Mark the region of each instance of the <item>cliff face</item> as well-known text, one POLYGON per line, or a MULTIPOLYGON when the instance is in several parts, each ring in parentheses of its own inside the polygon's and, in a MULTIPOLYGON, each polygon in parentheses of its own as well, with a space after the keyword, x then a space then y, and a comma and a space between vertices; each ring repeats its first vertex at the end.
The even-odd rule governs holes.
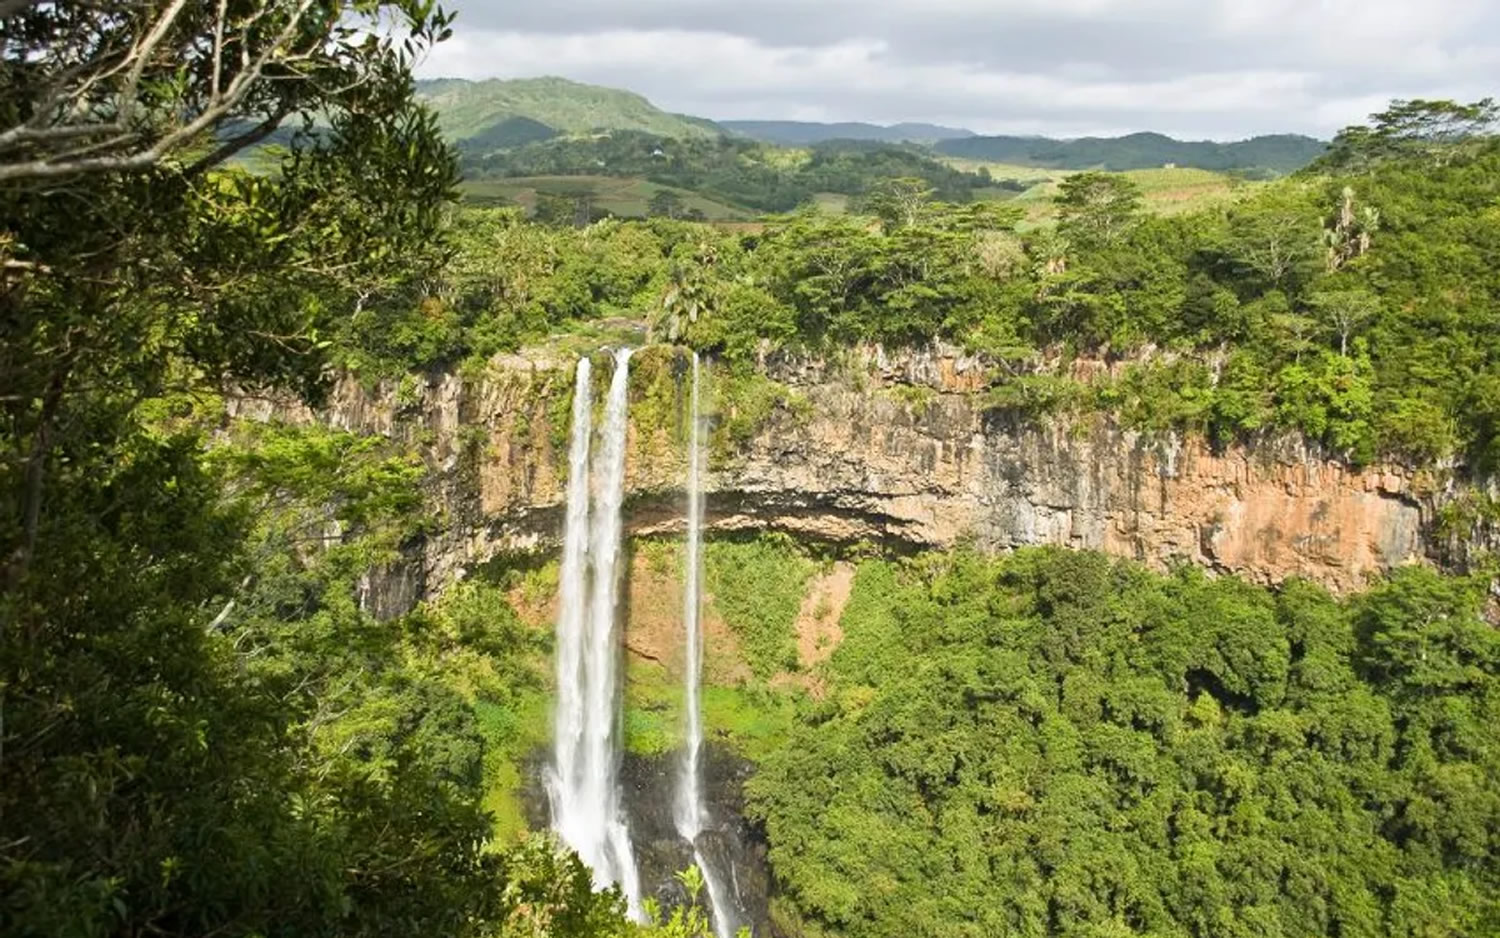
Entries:
MULTIPOLYGON (((762 371, 792 390, 730 439, 725 427, 745 405, 721 394, 707 496, 708 523, 719 530, 779 529, 807 538, 919 548, 972 544, 987 551, 1048 544, 1100 550, 1160 568, 1185 561, 1268 584, 1299 575, 1344 592, 1387 567, 1417 561, 1462 562, 1462 552, 1436 533, 1439 510, 1468 490, 1391 464, 1354 469, 1293 438, 1279 438, 1215 453, 1202 439, 1136 433, 1102 419, 1079 423, 1016 421, 983 408, 981 363, 944 349, 891 356, 866 348, 837 363, 807 359, 764 362, 762 371)), ((411 568, 389 574, 404 597, 427 591, 500 553, 551 548, 560 535, 566 468, 567 397, 573 380, 571 360, 520 356, 500 360, 480 379, 441 376, 422 387, 362 389, 351 380, 340 384, 322 415, 261 401, 236 401, 236 415, 328 421, 339 427, 400 437, 420 447, 434 472, 433 493, 447 521, 445 531, 412 551, 411 568)), ((681 526, 686 357, 655 347, 637 356, 627 476, 627 529, 633 533, 665 533, 681 526)), ((1474 530, 1469 539, 1496 546, 1493 530, 1474 530)))

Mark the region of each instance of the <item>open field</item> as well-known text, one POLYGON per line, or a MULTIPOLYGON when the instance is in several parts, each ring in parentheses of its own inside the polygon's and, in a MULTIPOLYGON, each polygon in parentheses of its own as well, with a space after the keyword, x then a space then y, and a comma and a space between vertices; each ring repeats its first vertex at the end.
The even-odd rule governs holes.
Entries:
POLYGON ((813 203, 821 213, 832 215, 842 215, 847 213, 850 200, 849 196, 838 193, 819 192, 814 195, 813 203))
MULTIPOLYGON (((1240 199, 1267 183, 1246 181, 1227 174, 1200 169, 1161 167, 1128 171, 1121 174, 1141 188, 1146 211, 1162 215, 1174 215, 1240 199)), ((1001 189, 981 190, 981 195, 1013 203, 1026 209, 1022 228, 1041 226, 1050 223, 1055 213, 1051 200, 1056 196, 1061 180, 1078 171, 1048 169, 964 159, 951 158, 944 161, 952 166, 969 172, 984 168, 996 179, 1013 179, 1032 184, 1026 191, 1016 194, 1001 189)))
POLYGON ((953 168, 967 172, 976 172, 982 169, 987 171, 994 180, 1015 180, 1025 183, 1037 183, 1068 174, 1067 170, 1056 170, 1038 167, 953 157, 939 157, 940 161, 953 168))
POLYGON ((1186 168, 1154 168, 1129 171, 1123 174, 1141 187, 1147 209, 1158 214, 1169 215, 1195 210, 1242 199, 1268 183, 1249 181, 1225 174, 1207 170, 1186 168))
POLYGON ((648 203, 656 193, 665 189, 677 192, 687 209, 698 209, 710 221, 744 220, 753 217, 755 213, 704 197, 692 191, 662 186, 637 177, 615 177, 591 175, 565 175, 466 180, 459 185, 465 200, 476 202, 496 202, 523 206, 529 212, 535 209, 539 194, 573 195, 582 190, 593 192, 595 206, 620 216, 641 217, 646 216, 648 203))

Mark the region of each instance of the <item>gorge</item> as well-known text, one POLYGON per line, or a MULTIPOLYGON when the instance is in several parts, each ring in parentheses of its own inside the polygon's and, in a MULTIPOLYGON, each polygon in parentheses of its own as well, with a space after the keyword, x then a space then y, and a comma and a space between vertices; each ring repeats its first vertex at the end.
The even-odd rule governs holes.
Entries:
POLYGON ((1455 531, 1450 508, 1486 490, 1458 474, 1383 465, 1354 468, 1288 436, 1215 449, 1205 440, 1127 430, 1104 420, 1015 421, 985 405, 983 360, 941 346, 898 353, 865 347, 840 360, 805 356, 766 359, 752 376, 703 372, 692 352, 650 344, 635 352, 573 357, 545 350, 497 359, 482 376, 434 375, 421 387, 341 382, 323 412, 252 398, 230 402, 236 417, 322 423, 411 445, 427 467, 426 490, 446 524, 403 546, 403 559, 365 575, 360 601, 377 616, 393 617, 478 570, 561 555, 558 603, 531 612, 534 628, 556 631, 558 729, 545 793, 528 783, 526 812, 533 827, 556 826, 604 882, 620 883, 636 916, 645 897, 670 904, 682 898, 672 874, 691 863, 703 870, 715 934, 730 934, 732 914, 762 935, 770 924, 765 833, 742 816, 747 764, 720 713, 705 745, 697 675, 705 664, 715 685, 794 685, 819 693, 818 663, 835 647, 853 568, 842 562, 806 580, 797 620, 800 669, 750 679, 743 645, 701 585, 702 540, 776 533, 844 555, 908 553, 967 546, 986 553, 1043 544, 1099 551, 1165 570, 1184 564, 1269 585, 1300 577, 1344 593, 1408 563, 1462 568, 1471 551, 1495 543, 1495 531, 1481 521, 1455 531), (618 726, 638 718, 660 719, 669 741, 622 755, 618 726), (622 648, 627 659, 624 691, 568 680, 607 663, 622 648), (565 805, 584 781, 596 811, 577 827, 565 805), (640 698, 629 686, 679 680, 680 693, 640 698), (611 709, 616 700, 633 709, 624 720, 611 709), (619 580, 619 599, 601 588, 619 580))

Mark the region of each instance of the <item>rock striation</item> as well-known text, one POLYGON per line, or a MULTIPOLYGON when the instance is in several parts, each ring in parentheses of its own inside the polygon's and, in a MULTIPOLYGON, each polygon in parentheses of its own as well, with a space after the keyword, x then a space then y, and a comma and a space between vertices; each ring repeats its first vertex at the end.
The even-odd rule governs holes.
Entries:
MULTIPOLYGON (((719 432, 705 481, 707 525, 712 530, 780 530, 802 537, 845 543, 866 541, 897 549, 945 548, 964 543, 991 552, 1038 544, 1094 549, 1159 568, 1185 562, 1267 584, 1299 576, 1345 592, 1390 567, 1419 561, 1462 568, 1473 546, 1500 547, 1495 527, 1478 521, 1459 533, 1438 524, 1444 507, 1479 490, 1453 469, 1416 471, 1393 463, 1355 468, 1292 435, 1216 450, 1200 437, 1137 433, 1104 418, 1034 421, 1009 417, 984 406, 989 373, 983 361, 941 346, 892 354, 875 347, 846 350, 839 358, 767 357, 759 370, 783 388, 783 399, 734 440, 719 432)), ((231 416, 312 421, 403 440, 420 450, 432 470, 432 496, 445 523, 395 567, 366 590, 386 614, 498 555, 553 549, 560 536, 565 485, 567 396, 573 361, 540 354, 497 358, 481 376, 435 375, 416 385, 387 382, 370 389, 349 378, 338 384, 323 410, 243 397, 230 403, 231 416)), ((640 383, 631 392, 660 406, 631 406, 625 528, 634 535, 681 530, 686 459, 680 424, 686 397, 687 354, 652 346, 637 356, 640 383)), ((728 395, 717 404, 721 431, 741 405, 728 395)))

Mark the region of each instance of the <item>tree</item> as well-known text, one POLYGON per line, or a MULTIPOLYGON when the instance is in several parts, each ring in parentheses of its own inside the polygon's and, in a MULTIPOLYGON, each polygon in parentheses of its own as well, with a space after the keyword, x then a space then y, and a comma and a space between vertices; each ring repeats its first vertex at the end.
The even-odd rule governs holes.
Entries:
POLYGON ((1493 135, 1500 122, 1500 106, 1490 97, 1468 104, 1461 104, 1451 100, 1397 99, 1386 110, 1370 115, 1370 124, 1347 127, 1337 134, 1326 155, 1312 165, 1312 170, 1366 171, 1388 161, 1414 158, 1440 166, 1475 150, 1474 145, 1493 135))
POLYGON ((932 205, 924 221, 927 225, 943 230, 974 233, 1001 232, 1013 232, 1016 226, 1024 217, 1024 211, 1017 206, 993 201, 978 201, 964 204, 938 203, 932 205))
POLYGON ((695 245, 683 244, 674 253, 673 261, 667 270, 667 281, 664 287, 658 309, 651 324, 651 332, 675 344, 700 317, 710 315, 716 303, 717 286, 716 281, 718 258, 716 247, 707 241, 695 245))
POLYGON ((671 219, 683 217, 686 207, 683 199, 675 190, 663 188, 656 191, 648 203, 647 214, 651 217, 663 217, 671 219))
MULTIPOLYGON (((352 580, 372 557, 371 529, 392 506, 344 516, 340 549, 326 549, 326 528, 265 557, 253 553, 260 515, 237 495, 206 436, 221 420, 219 393, 272 389, 316 401, 326 382, 328 338, 369 310, 412 303, 445 253, 442 238, 456 167, 431 115, 412 99, 409 62, 446 31, 446 14, 424 2, 5 3, 0 115, 6 183, 0 189, 0 368, 7 377, 0 413, 0 819, 1 930, 9 934, 382 933, 394 928, 455 935, 477 931, 496 914, 496 861, 482 849, 488 827, 475 796, 456 787, 474 760, 471 732, 454 730, 457 757, 443 760, 422 744, 418 723, 452 721, 452 694, 417 692, 407 722, 387 735, 382 769, 320 749, 320 715, 300 684, 339 643, 318 644, 316 635, 361 636, 372 659, 393 660, 353 602, 352 580), (251 175, 226 160, 291 115, 318 120, 317 132, 292 134, 272 173, 251 175), (234 610, 275 610, 284 639, 243 658, 234 610), (359 32, 358 23, 380 21, 381 34, 359 32)), ((407 472, 371 471, 388 493, 411 481, 407 472)), ((325 449, 317 442, 295 457, 304 465, 325 449)))
POLYGON ((561 227, 568 226, 583 228, 595 220, 595 201, 599 194, 594 186, 585 184, 571 184, 553 191, 545 192, 539 191, 536 196, 535 219, 544 224, 561 227))
POLYGON ((1272 289, 1285 290, 1296 275, 1310 273, 1318 258, 1322 233, 1317 212, 1301 194, 1284 189, 1279 190, 1235 208, 1229 216, 1229 253, 1239 265, 1263 278, 1272 289))
POLYGON ((166 0, 107 0, 86 4, 41 3, 36 0, 7 0, 0 9, 4 24, 3 64, 7 101, 0 117, 0 181, 52 179, 76 174, 143 170, 195 147, 184 169, 190 174, 204 171, 268 136, 293 114, 310 118, 320 109, 386 107, 403 93, 399 81, 418 48, 448 36, 450 17, 428 0, 239 0, 214 4, 166 0), (376 30, 378 14, 393 28, 376 30))
POLYGON ((1310 305, 1332 328, 1339 338, 1339 354, 1347 357, 1349 339, 1363 326, 1378 315, 1380 306, 1378 298, 1366 291, 1357 289, 1323 291, 1313 294, 1309 301, 1310 305))
POLYGON ((1275 331, 1285 336, 1289 348, 1292 352, 1294 361, 1300 364, 1303 354, 1316 345, 1311 337, 1317 334, 1317 323, 1310 317, 1291 311, 1273 313, 1270 318, 1270 324, 1275 331))
POLYGON ((1352 260, 1362 256, 1370 250, 1375 232, 1379 230, 1381 220, 1379 210, 1370 205, 1356 206, 1355 193, 1353 187, 1345 186, 1340 191, 1338 209, 1324 230, 1324 242, 1326 246, 1326 267, 1329 272, 1336 272, 1352 260))
POLYGON ((924 179, 913 177, 901 177, 882 180, 873 186, 863 199, 864 210, 879 217, 887 232, 916 225, 921 220, 934 192, 924 179))
POLYGON ((1141 209, 1141 196, 1139 188, 1127 178, 1121 175, 1102 172, 1085 172, 1068 176, 1061 182, 1055 202, 1058 208, 1058 229, 1076 245, 1087 251, 1114 244, 1137 219, 1141 209))
MULTIPOLYGON (((352 6, 278 2, 221 4, 213 16, 185 3, 7 4, 4 90, 0 95, 9 183, 0 195, 5 227, 4 354, 11 387, 4 404, 13 465, 24 465, 23 536, 8 560, 13 575, 24 567, 37 535, 43 486, 67 399, 75 387, 141 399, 165 383, 179 352, 195 360, 199 375, 235 375, 246 381, 300 382, 307 389, 318 382, 318 324, 307 291, 337 285, 351 306, 394 288, 392 233, 414 234, 413 244, 431 241, 455 182, 454 164, 429 114, 412 101, 406 68, 417 50, 446 32, 447 15, 429 3, 404 0, 352 6), (326 128, 289 151, 278 179, 238 173, 209 174, 257 136, 237 130, 248 114, 260 117, 260 130, 294 113, 321 116, 326 128), (393 28, 382 38, 358 36, 344 14, 387 16, 393 28)), ((419 277, 428 254, 408 251, 404 276, 419 277)))

